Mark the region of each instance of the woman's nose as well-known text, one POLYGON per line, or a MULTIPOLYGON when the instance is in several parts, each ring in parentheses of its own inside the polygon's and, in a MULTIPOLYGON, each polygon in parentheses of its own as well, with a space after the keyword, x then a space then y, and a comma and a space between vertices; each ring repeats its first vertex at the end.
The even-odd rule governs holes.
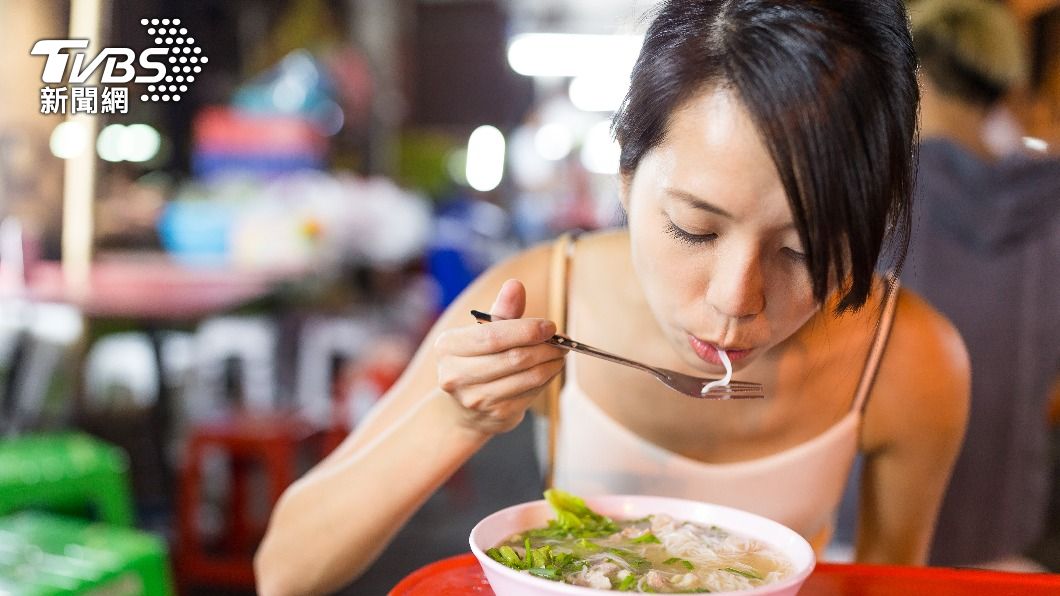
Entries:
POLYGON ((731 255, 727 257, 720 257, 716 263, 708 286, 706 299, 709 305, 720 314, 733 319, 741 319, 755 316, 762 312, 765 306, 764 283, 761 267, 754 255, 731 255))

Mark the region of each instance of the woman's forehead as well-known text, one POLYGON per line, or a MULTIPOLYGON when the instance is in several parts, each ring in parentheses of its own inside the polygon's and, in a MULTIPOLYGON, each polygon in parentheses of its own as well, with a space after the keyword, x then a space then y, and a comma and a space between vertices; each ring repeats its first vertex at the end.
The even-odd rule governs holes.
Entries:
POLYGON ((774 211, 773 206, 784 208, 773 215, 789 217, 785 192, 772 158, 750 116, 735 92, 720 86, 694 96, 672 114, 667 132, 660 144, 645 155, 637 169, 637 177, 643 177, 653 186, 662 185, 713 201, 749 203, 746 207, 774 211))

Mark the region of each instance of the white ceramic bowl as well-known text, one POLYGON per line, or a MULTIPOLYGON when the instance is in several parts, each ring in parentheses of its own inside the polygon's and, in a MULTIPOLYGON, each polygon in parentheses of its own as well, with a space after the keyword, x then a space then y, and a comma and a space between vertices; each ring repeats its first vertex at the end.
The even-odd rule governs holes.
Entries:
MULTIPOLYGON (((794 596, 815 566, 814 552, 808 542, 793 530, 766 518, 733 508, 682 499, 633 495, 629 496, 616 495, 585 498, 586 504, 595 511, 617 520, 641 518, 650 514, 666 513, 677 520, 690 521, 706 525, 714 525, 757 539, 770 545, 791 561, 795 572, 783 581, 750 590, 719 593, 743 596, 794 596)), ((540 500, 513 506, 494 513, 480 521, 473 529, 469 539, 470 547, 482 567, 486 577, 497 596, 534 596, 553 595, 576 596, 599 596, 616 592, 588 588, 542 579, 506 567, 489 558, 484 552, 513 534, 544 525, 555 515, 545 500, 540 500)))

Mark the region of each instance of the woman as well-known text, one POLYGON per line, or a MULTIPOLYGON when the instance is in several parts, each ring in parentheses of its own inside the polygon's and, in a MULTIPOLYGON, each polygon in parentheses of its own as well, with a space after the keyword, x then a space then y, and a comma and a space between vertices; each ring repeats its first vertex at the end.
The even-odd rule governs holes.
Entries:
POLYGON ((620 183, 629 228, 582 238, 571 246, 539 246, 495 267, 480 278, 443 315, 403 376, 365 423, 337 451, 284 494, 256 560, 260 591, 266 596, 332 590, 363 572, 407 519, 447 477, 492 436, 515 428, 529 407, 555 421, 555 484, 574 493, 641 492, 732 504, 777 518, 823 548, 851 461, 859 449, 867 455, 857 555, 862 562, 923 563, 940 497, 962 437, 969 393, 967 358, 960 337, 940 315, 910 293, 894 291, 872 273, 886 238, 901 239, 907 226, 918 95, 913 52, 901 1, 673 0, 663 4, 649 29, 614 129, 622 149, 620 183), (718 349, 727 350, 739 378, 765 383, 766 400, 710 402, 675 394, 644 373, 564 352, 543 342, 557 331, 558 318, 565 332, 587 343, 648 363, 705 376, 722 374, 718 349), (547 413, 546 386, 567 361, 562 398, 547 413), (499 321, 476 326, 467 311, 486 307, 499 321))

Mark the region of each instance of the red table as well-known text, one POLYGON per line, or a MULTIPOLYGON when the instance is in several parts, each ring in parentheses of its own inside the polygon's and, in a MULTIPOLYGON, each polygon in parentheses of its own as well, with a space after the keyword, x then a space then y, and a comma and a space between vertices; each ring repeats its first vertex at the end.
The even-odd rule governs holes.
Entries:
MULTIPOLYGON (((819 563, 800 591, 799 596, 1060 596, 1060 575, 1022 574, 941 568, 819 563)), ((439 561, 415 571, 393 588, 388 596, 493 596, 494 592, 489 587, 474 556, 469 553, 439 561)))

